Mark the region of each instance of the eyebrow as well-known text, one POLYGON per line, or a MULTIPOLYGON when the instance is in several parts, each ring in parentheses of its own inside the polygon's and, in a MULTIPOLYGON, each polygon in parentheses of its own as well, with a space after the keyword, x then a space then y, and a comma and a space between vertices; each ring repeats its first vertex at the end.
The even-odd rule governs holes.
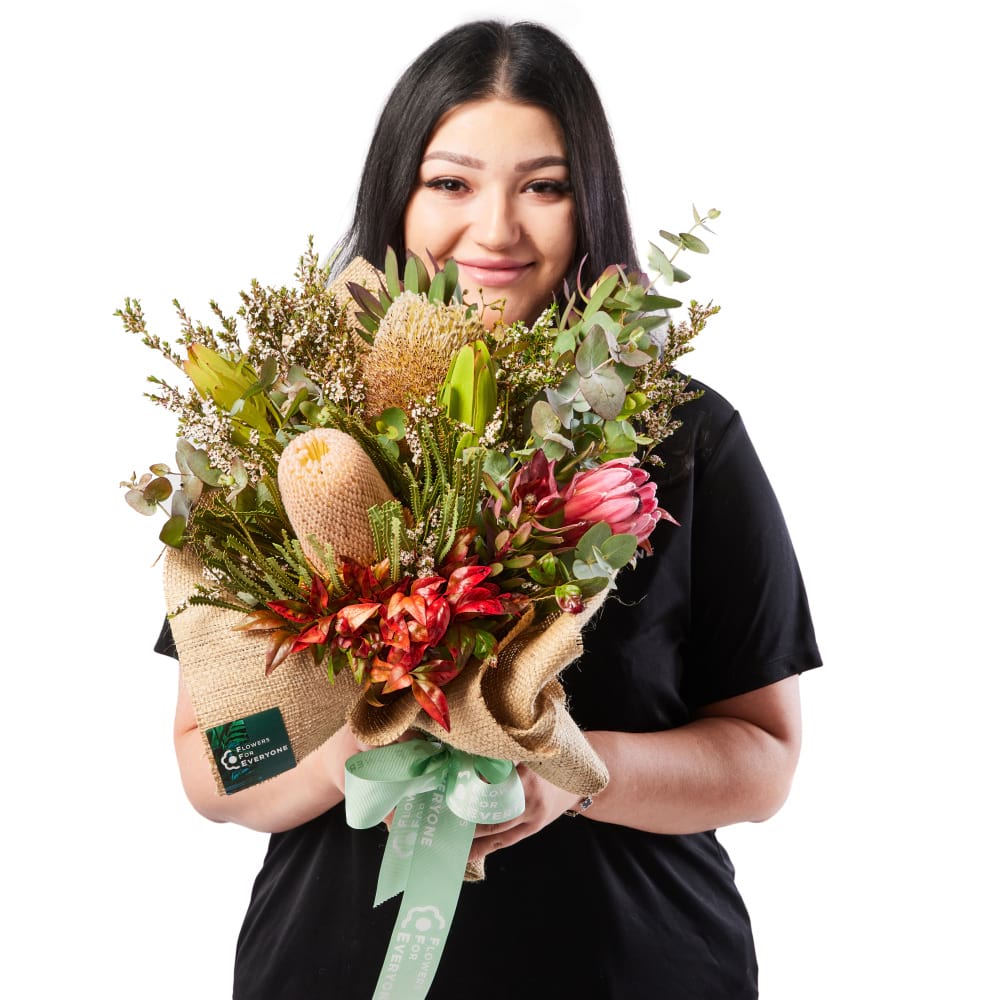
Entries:
MULTIPOLYGON (((427 153, 424 157, 422 162, 434 159, 444 160, 474 169, 484 169, 486 165, 484 161, 461 154, 443 150, 435 150, 427 153)), ((548 155, 514 164, 514 170, 519 173, 529 172, 551 166, 569 167, 568 160, 560 156, 548 155)))

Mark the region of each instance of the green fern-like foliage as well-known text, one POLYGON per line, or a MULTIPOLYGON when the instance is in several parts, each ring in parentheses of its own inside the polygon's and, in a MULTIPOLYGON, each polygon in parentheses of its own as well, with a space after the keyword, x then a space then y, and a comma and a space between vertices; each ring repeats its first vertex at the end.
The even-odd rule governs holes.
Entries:
POLYGON ((389 559, 390 579, 394 581, 400 579, 401 565, 401 554, 404 535, 405 521, 402 504, 398 501, 394 500, 368 509, 368 515, 375 547, 375 562, 389 559))

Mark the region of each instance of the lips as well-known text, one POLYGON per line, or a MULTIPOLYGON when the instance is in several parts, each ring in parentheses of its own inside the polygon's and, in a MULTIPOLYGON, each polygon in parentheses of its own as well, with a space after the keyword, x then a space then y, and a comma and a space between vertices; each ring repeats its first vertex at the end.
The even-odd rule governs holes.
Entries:
POLYGON ((501 288, 512 284, 528 273, 533 266, 533 261, 523 262, 511 259, 469 259, 457 261, 466 280, 464 284, 492 288, 501 288))

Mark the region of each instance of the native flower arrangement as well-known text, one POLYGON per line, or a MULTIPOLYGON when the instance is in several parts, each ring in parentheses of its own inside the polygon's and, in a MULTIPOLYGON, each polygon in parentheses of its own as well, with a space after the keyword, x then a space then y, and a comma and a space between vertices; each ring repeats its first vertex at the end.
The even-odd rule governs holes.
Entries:
MULTIPOLYGON (((453 261, 432 275, 411 255, 401 276, 392 251, 374 282, 348 282, 349 305, 333 295, 311 243, 296 272, 300 290, 270 289, 253 282, 238 312, 247 334, 212 302, 221 329, 192 323, 177 303, 186 358, 147 331, 139 302, 128 299, 119 314, 125 325, 184 372, 192 385, 185 391, 151 375, 158 389, 150 398, 179 415, 176 469, 154 463, 146 476, 123 483, 130 506, 147 515, 171 505, 160 539, 172 548, 193 547, 207 576, 188 600, 246 612, 245 629, 269 637, 261 668, 270 673, 294 652, 308 649, 333 679, 347 666, 373 707, 408 690, 430 717, 449 730, 446 686, 472 660, 489 661, 503 632, 532 605, 576 614, 644 549, 658 520, 666 517, 642 461, 656 463, 652 448, 678 426, 671 412, 692 395, 673 366, 716 308, 691 304, 686 322, 677 325, 665 311, 682 303, 655 293, 651 279, 610 266, 591 289, 568 290, 561 314, 554 305, 531 326, 520 322, 484 329, 474 308, 465 305, 453 261)), ((659 247, 650 247, 653 274, 671 284, 688 278, 659 247)), ((662 233, 678 249, 708 252, 697 236, 662 233)))
MULTIPOLYGON (((122 483, 129 505, 145 515, 170 508, 159 538, 171 548, 193 547, 206 575, 187 601, 246 612, 243 628, 268 638, 261 669, 271 672, 293 653, 309 649, 332 680, 347 666, 373 707, 408 692, 433 720, 450 729, 445 686, 472 660, 490 661, 500 637, 533 605, 539 621, 550 607, 572 614, 614 585, 615 574, 650 546, 649 535, 666 513, 642 464, 658 461, 651 449, 678 426, 671 412, 692 395, 673 366, 717 307, 691 304, 686 322, 675 324, 666 311, 682 303, 656 293, 649 277, 610 266, 590 289, 567 289, 562 312, 554 305, 533 324, 499 322, 489 331, 463 299, 452 260, 431 276, 416 256, 409 256, 402 274, 391 250, 383 273, 345 284, 351 296, 336 297, 310 243, 297 268, 298 291, 252 284, 238 312, 246 334, 212 302, 220 329, 192 322, 178 304, 185 356, 147 331, 140 304, 130 299, 116 315, 185 374, 192 385, 185 391, 156 377, 152 399, 179 416, 176 468, 154 463, 148 474, 122 483)), ((670 284, 688 278, 659 247, 650 247, 653 276, 670 284)), ((661 233, 677 250, 708 251, 696 235, 661 233)))

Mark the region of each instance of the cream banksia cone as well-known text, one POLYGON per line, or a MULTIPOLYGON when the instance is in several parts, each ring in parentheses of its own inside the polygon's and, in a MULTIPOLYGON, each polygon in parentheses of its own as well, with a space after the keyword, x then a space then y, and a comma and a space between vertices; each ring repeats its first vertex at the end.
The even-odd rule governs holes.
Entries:
POLYGON ((371 419, 390 406, 404 407, 409 399, 417 399, 436 394, 449 369, 453 357, 462 347, 484 336, 485 331, 477 315, 467 316, 467 306, 433 301, 411 292, 403 292, 390 305, 375 335, 373 345, 362 361, 362 376, 366 389, 366 416, 371 419))
POLYGON ((350 435, 331 428, 315 428, 293 438, 283 451, 278 466, 278 486, 290 521, 307 557, 316 569, 323 566, 322 550, 327 543, 336 556, 347 556, 366 566, 374 560, 374 545, 367 513, 369 507, 390 501, 394 497, 365 451, 350 435))

